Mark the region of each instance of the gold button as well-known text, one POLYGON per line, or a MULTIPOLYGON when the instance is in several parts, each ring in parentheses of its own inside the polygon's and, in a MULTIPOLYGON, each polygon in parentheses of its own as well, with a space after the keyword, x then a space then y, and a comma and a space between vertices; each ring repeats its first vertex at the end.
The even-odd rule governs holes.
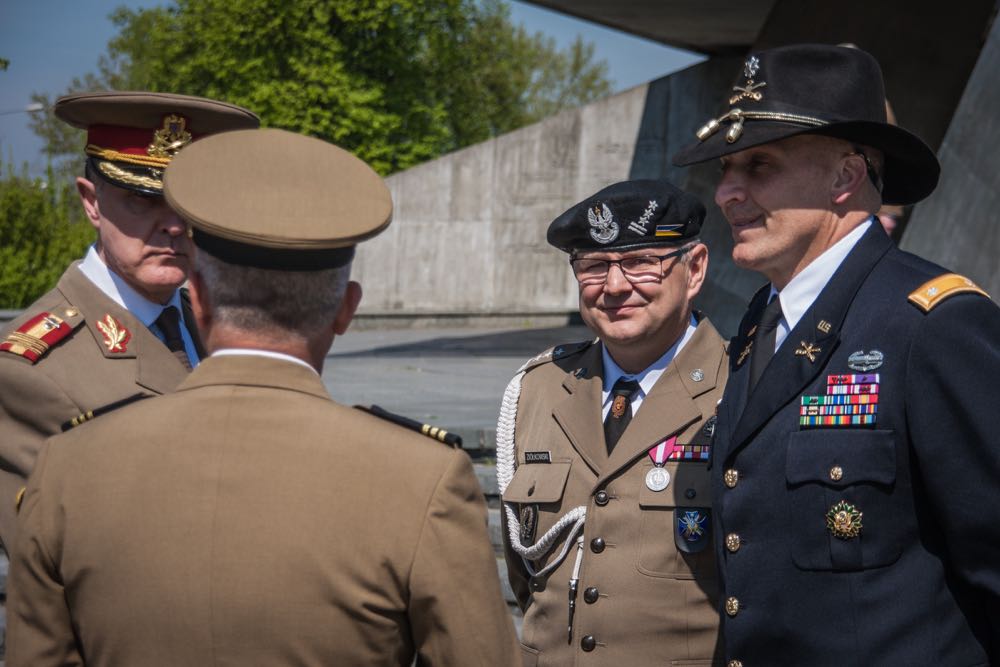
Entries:
POLYGON ((831 480, 836 481, 840 481, 843 476, 843 470, 841 466, 835 464, 830 470, 829 475, 831 480))
POLYGON ((734 533, 729 533, 726 537, 725 541, 727 550, 733 553, 737 552, 741 545, 741 540, 738 534, 734 533))
POLYGON ((729 488, 733 488, 737 485, 739 478, 739 474, 737 470, 733 469, 727 469, 724 474, 724 481, 725 485, 729 488))
POLYGON ((727 663, 727 667, 743 667, 743 663, 739 660, 735 659, 731 660, 727 663))
POLYGON ((731 617, 735 617, 739 611, 740 606, 739 600, 735 597, 728 597, 725 603, 725 609, 727 614, 731 617))
POLYGON ((70 307, 66 309, 64 313, 66 317, 75 317, 79 312, 79 310, 74 307, 70 307))

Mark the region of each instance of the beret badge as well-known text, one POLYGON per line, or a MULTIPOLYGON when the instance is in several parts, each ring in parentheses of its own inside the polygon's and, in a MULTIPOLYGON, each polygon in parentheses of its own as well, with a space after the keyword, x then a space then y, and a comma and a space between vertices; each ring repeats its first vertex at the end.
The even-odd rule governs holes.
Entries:
POLYGON ((602 244, 607 244, 612 242, 618 237, 619 231, 619 225, 615 222, 611 209, 605 204, 601 203, 589 207, 588 212, 588 220, 590 227, 590 235, 596 241, 602 244))

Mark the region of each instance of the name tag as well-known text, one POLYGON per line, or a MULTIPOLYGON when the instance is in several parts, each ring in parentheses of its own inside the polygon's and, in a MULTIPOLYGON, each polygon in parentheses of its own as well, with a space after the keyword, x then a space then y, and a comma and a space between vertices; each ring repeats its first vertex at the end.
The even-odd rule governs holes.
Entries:
POLYGON ((551 463, 551 456, 549 451, 526 451, 524 457, 525 464, 544 463, 546 464, 551 463))

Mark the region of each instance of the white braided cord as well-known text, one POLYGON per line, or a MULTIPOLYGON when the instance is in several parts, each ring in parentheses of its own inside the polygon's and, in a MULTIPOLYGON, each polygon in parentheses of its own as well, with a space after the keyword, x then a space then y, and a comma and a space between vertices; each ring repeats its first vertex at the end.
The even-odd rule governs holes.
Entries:
MULTIPOLYGON (((524 547, 520 541, 520 523, 512 503, 502 502, 508 525, 508 540, 514 551, 520 555, 528 572, 532 576, 543 575, 556 568, 566 556, 576 536, 583 527, 586 516, 586 506, 580 506, 570 510, 560 517, 552 527, 530 547, 524 547), (572 526, 560 552, 542 569, 535 571, 530 561, 540 558, 550 551, 559 536, 568 526, 572 526)), ((497 455, 497 479, 501 496, 505 492, 513 477, 516 467, 515 446, 514 442, 516 417, 522 379, 526 373, 522 370, 517 373, 507 386, 502 401, 496 431, 497 455)))

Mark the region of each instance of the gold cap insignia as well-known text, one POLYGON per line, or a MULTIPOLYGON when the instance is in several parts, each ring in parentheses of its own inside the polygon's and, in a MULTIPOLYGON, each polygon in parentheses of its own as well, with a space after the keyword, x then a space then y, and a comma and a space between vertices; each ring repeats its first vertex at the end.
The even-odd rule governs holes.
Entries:
POLYGON ((175 114, 171 114, 164 117, 163 128, 155 131, 152 142, 147 149, 148 156, 171 159, 182 148, 192 141, 192 135, 186 131, 186 119, 182 116, 175 114))
POLYGON ((747 80, 744 86, 734 86, 733 89, 737 94, 732 96, 729 101, 730 106, 742 100, 746 99, 757 102, 761 101, 763 94, 758 90, 766 85, 766 82, 755 82, 755 78, 759 70, 760 65, 759 60, 756 56, 752 56, 744 63, 744 75, 747 80))

